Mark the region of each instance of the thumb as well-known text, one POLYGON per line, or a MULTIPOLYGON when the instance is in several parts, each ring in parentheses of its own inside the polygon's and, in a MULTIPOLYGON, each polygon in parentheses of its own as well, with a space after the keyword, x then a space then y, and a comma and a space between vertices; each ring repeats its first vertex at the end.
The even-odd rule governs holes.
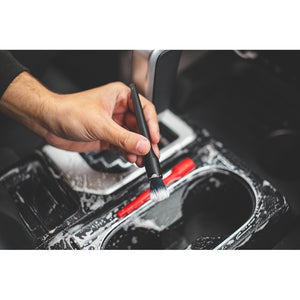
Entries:
POLYGON ((116 146, 126 151, 126 152, 133 153, 137 155, 146 155, 150 150, 150 143, 148 139, 141 135, 130 131, 120 126, 115 122, 111 119, 107 119, 104 126, 104 131, 101 135, 103 139, 116 146))

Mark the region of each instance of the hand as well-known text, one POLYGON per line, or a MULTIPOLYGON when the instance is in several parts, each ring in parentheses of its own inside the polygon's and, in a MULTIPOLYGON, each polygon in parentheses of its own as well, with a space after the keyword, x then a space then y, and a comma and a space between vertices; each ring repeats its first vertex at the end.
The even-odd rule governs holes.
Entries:
MULTIPOLYGON (((49 144, 59 148, 71 151, 82 152, 96 151, 108 149, 116 150, 132 163, 142 166, 142 156, 148 153, 150 149, 150 143, 146 138, 138 134, 138 129, 130 94, 130 88, 119 82, 112 83, 93 89, 74 94, 62 95, 53 93, 44 87, 28 73, 23 72, 9 86, 2 97, 0 106, 1 110, 12 116, 43 137, 49 144)), ((157 144, 159 140, 159 130, 156 113, 153 104, 140 95, 141 102, 149 129, 154 151, 159 158, 159 152, 157 144)))
MULTIPOLYGON (((132 163, 137 163, 140 167, 142 164, 142 155, 147 154, 150 150, 150 143, 146 138, 136 133, 138 129, 133 107, 131 99, 130 88, 122 83, 116 82, 98 88, 74 94, 66 95, 60 95, 55 102, 54 108, 56 116, 50 123, 49 130, 45 136, 46 141, 50 144, 63 149, 80 152, 95 151, 110 149, 118 151, 132 163)), ((152 103, 140 96, 141 102, 149 129, 155 153, 159 156, 159 152, 157 144, 159 141, 159 129, 155 109, 152 103)))

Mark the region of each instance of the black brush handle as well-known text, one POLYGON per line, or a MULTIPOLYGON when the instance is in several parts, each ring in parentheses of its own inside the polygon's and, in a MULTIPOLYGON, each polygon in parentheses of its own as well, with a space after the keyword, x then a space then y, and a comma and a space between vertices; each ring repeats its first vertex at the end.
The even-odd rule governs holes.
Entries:
POLYGON ((152 148, 151 138, 150 135, 149 131, 144 115, 139 96, 137 92, 136 85, 133 83, 130 84, 131 91, 131 95, 135 113, 140 134, 147 138, 150 142, 151 147, 149 153, 144 156, 144 166, 145 166, 148 178, 150 179, 153 177, 162 177, 161 169, 160 166, 159 161, 152 148))

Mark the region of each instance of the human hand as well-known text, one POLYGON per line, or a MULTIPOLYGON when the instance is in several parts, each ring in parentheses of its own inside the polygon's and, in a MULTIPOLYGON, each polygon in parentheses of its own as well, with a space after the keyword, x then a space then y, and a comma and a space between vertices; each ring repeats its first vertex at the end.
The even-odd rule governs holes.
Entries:
MULTIPOLYGON (((1 109, 9 114, 43 137, 49 144, 59 148, 71 151, 82 152, 96 151, 108 149, 116 150, 132 163, 142 166, 143 156, 150 151, 150 143, 146 138, 138 134, 138 128, 131 99, 130 88, 120 82, 111 83, 97 88, 73 94, 61 95, 50 92, 30 75, 26 71, 16 78, 6 91, 1 100, 1 109), (20 99, 14 100, 17 93, 20 99), (21 89, 22 98, 19 94, 21 89), (39 95, 37 100, 35 94, 39 95)), ((155 109, 152 103, 140 95, 141 102, 153 145, 152 146, 155 153, 159 158, 159 152, 157 144, 159 140, 159 129, 155 109)))

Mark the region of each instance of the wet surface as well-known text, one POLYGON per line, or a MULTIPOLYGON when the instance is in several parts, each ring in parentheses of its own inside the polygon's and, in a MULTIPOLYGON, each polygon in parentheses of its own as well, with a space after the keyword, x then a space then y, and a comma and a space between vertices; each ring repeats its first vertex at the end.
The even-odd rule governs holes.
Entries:
POLYGON ((163 207, 157 207, 149 210, 143 218, 143 222, 138 222, 134 221, 134 225, 130 226, 126 230, 123 228, 113 235, 107 243, 106 249, 150 249, 180 249, 184 249, 201 237, 217 237, 222 236, 223 240, 242 225, 251 215, 253 211, 253 196, 251 192, 243 183, 238 181, 234 176, 216 173, 206 176, 190 183, 185 189, 180 200, 180 205, 178 207, 180 218, 165 228, 160 228, 158 224, 164 224, 169 221, 161 219, 166 219, 168 214, 172 214, 174 207, 171 202, 175 203, 177 194, 170 196, 170 207, 165 207, 164 212, 160 213, 163 207), (152 216, 155 216, 155 223, 151 222, 152 216))
POLYGON ((273 216, 283 214, 287 208, 284 201, 267 181, 260 181, 238 162, 233 156, 223 149, 221 144, 209 140, 206 132, 202 132, 200 138, 176 156, 169 159, 174 163, 165 165, 171 168, 189 153, 193 158, 197 168, 183 178, 173 183, 168 187, 171 197, 161 202, 148 202, 127 218, 118 220, 116 213, 130 199, 141 192, 139 182, 132 182, 132 188, 125 188, 117 194, 105 197, 72 191, 61 175, 43 159, 47 158, 41 153, 4 174, 0 178, 14 200, 21 218, 30 233, 42 243, 41 248, 60 249, 150 249, 199 249, 200 245, 204 249, 211 247, 217 241, 221 242, 216 246, 222 249, 233 249, 248 241, 255 232, 262 229, 273 216))
MULTIPOLYGON (((29 160, 14 168, 0 178, 1 184, 8 194, 9 200, 15 208, 13 216, 18 220, 22 220, 23 226, 23 231, 27 229, 31 236, 33 242, 35 242, 49 232, 59 226, 69 217, 77 211, 78 205, 68 190, 63 189, 47 170, 46 165, 36 156, 34 160, 29 160)), ((20 236, 15 236, 14 239, 20 239, 20 236)))
MULTIPOLYGON (((189 122, 209 130, 213 137, 224 142, 226 148, 234 152, 253 170, 262 178, 265 178, 286 195, 294 215, 300 214, 299 189, 299 180, 296 167, 292 177, 289 168, 284 169, 285 164, 277 164, 278 170, 272 169, 273 161, 278 162, 278 158, 287 157, 291 166, 294 161, 298 142, 292 137, 289 148, 292 152, 286 151, 281 145, 290 143, 275 140, 267 145, 268 137, 278 130, 284 129, 299 133, 300 125, 298 115, 299 107, 299 92, 255 66, 239 58, 231 52, 213 52, 180 76, 177 86, 174 109, 177 113, 186 117, 189 122), (276 147, 279 151, 273 158, 267 153, 276 147), (267 163, 266 159, 261 159, 261 151, 266 151, 264 155, 270 162, 264 165, 261 160, 267 163)), ((40 227, 47 231, 51 226, 50 234, 44 237, 49 243, 49 247, 60 248, 97 249, 101 243, 102 234, 108 227, 116 225, 112 206, 122 206, 124 202, 134 198, 133 193, 113 194, 117 201, 109 206, 114 201, 109 197, 103 197, 83 192, 78 194, 79 213, 72 217, 60 227, 56 227, 50 218, 40 227), (49 242, 48 237, 54 238, 49 242)), ((153 214, 146 223, 139 218, 135 219, 134 226, 127 229, 131 236, 130 242, 132 247, 139 247, 148 243, 146 239, 139 246, 138 239, 134 238, 134 230, 139 230, 139 237, 143 231, 156 247, 183 248, 192 241, 192 245, 214 244, 213 241, 224 240, 229 231, 234 230, 234 223, 240 223, 232 214, 233 223, 228 222, 223 216, 221 211, 205 208, 207 214, 195 213, 187 206, 182 211, 190 217, 177 223, 175 219, 169 220, 174 227, 162 228, 162 224, 157 224, 153 214), (203 237, 195 237, 200 232, 203 237), (213 231, 216 236, 211 237, 213 231)), ((255 183, 254 189, 258 194, 257 208, 250 223, 245 225, 236 236, 226 242, 225 248, 237 247, 240 242, 245 242, 257 231, 268 225, 269 219, 285 209, 283 203, 268 183, 253 179, 255 183)), ((22 156, 32 152, 37 146, 34 138, 28 140, 33 142, 20 142, 18 126, 12 126, 6 140, 13 150, 17 149, 22 156)), ((40 184, 38 180, 29 184, 37 193, 48 199, 45 207, 40 205, 38 199, 34 200, 39 215, 45 217, 54 205, 47 191, 35 187, 40 184)), ((36 224, 31 224, 31 228, 37 228, 41 223, 38 219, 36 224)), ((242 168, 247 176, 253 176, 249 170, 242 168)), ((28 188, 20 186, 21 195, 28 188)), ((241 210, 241 221, 247 214, 241 210)), ((196 199, 197 195, 190 194, 189 199, 196 199)), ((21 197, 16 196, 18 203, 22 203, 21 197)), ((218 180, 207 185, 218 185, 218 180)), ((122 247, 129 243, 126 239, 122 247)), ((213 165, 215 161, 206 162, 213 165)), ((81 181, 83 187, 86 181, 81 181)), ((47 243, 42 246, 47 248, 47 243)), ((186 202, 194 203, 190 200, 186 202)))

